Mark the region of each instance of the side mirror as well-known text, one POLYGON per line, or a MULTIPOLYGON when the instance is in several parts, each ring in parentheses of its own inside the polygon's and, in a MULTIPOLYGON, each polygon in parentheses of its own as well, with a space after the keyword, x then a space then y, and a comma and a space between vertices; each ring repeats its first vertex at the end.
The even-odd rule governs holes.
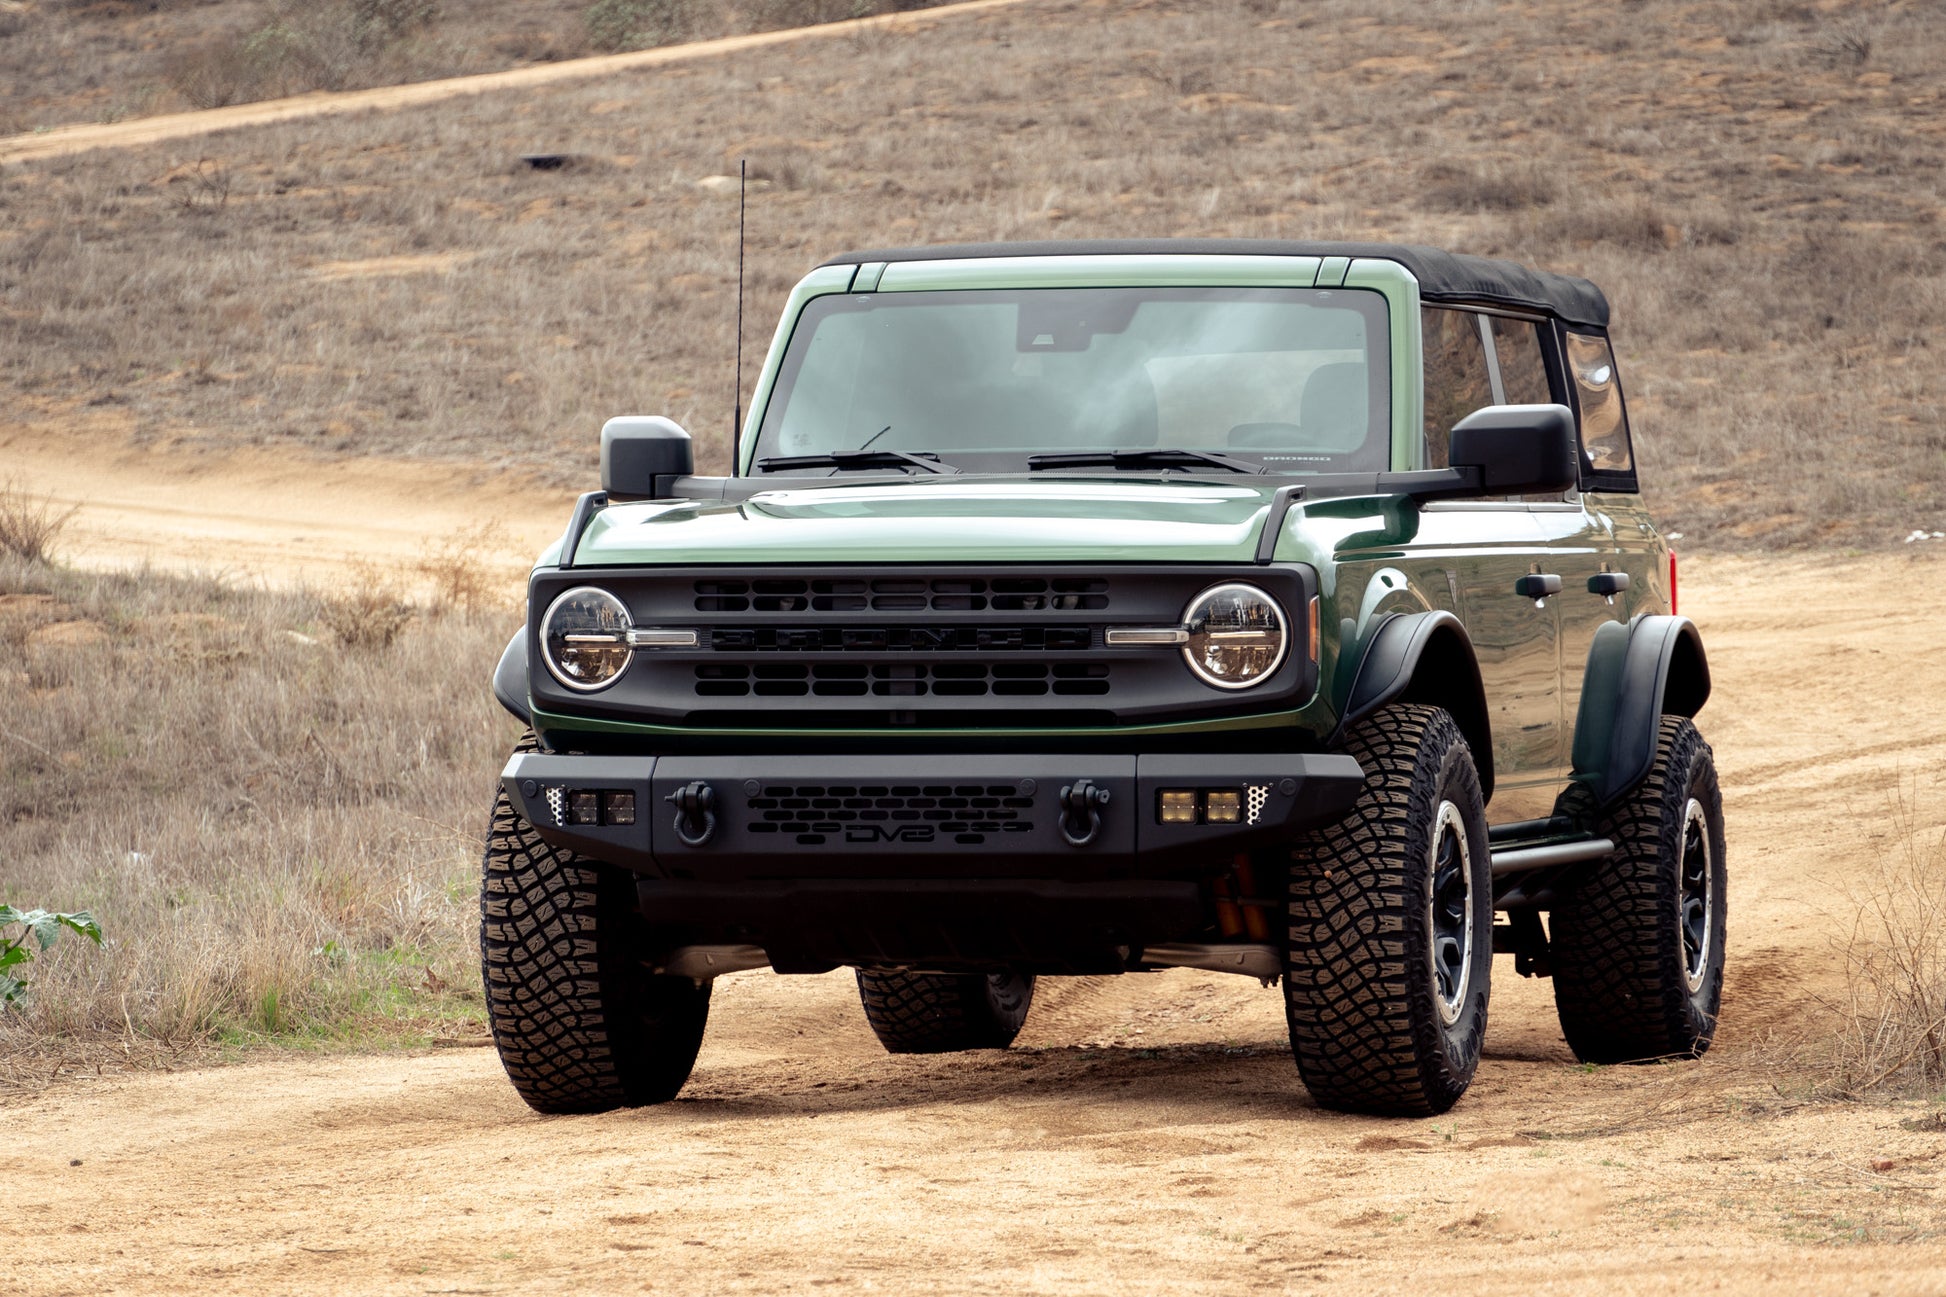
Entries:
POLYGON ((690 434, 672 420, 658 416, 626 416, 609 419, 602 428, 600 457, 602 489, 612 496, 628 498, 654 498, 662 493, 660 480, 694 473, 694 452, 690 434))
POLYGON ((1475 469, 1480 475, 1479 495, 1495 496, 1558 493, 1576 485, 1579 480, 1574 418, 1569 408, 1557 404, 1493 405, 1473 412, 1452 427, 1448 461, 1454 469, 1475 469))

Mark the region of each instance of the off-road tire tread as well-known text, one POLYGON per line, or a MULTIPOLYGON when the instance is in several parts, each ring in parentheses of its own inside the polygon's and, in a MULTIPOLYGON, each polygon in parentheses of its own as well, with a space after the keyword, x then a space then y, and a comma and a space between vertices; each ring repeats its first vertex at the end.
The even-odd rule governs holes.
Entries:
POLYGON ((1031 976, 1010 978, 1005 986, 995 991, 984 974, 957 975, 862 969, 856 971, 860 998, 869 1024, 885 1049, 892 1054, 921 1054, 1008 1048, 1020 1030, 1031 1002, 1034 980, 1031 976))
POLYGON ((1720 988, 1699 1033, 1689 1006, 1690 992, 1668 953, 1681 891, 1672 871, 1679 869, 1683 831, 1682 808, 1690 794, 1702 797, 1713 828, 1720 834, 1720 793, 1711 749, 1688 717, 1662 717, 1656 759, 1646 780, 1600 822, 1599 831, 1617 844, 1617 854, 1586 872, 1550 918, 1550 952, 1557 1009, 1564 1034, 1577 1057, 1585 1062, 1608 1064, 1702 1055, 1710 1046, 1720 988))
MULTIPOLYGON (((679 1091, 692 1069, 707 1015, 709 987, 684 978, 651 975, 642 963, 631 879, 624 873, 547 845, 499 789, 496 795, 483 864, 481 946, 485 1000, 494 1039, 507 1074, 523 1100, 540 1113, 589 1113, 667 1101, 679 1091)), ((515 751, 538 750, 530 733, 515 751)))
MULTIPOLYGON (((1395 919, 1408 903, 1408 844, 1424 849, 1416 834, 1401 830, 1403 818, 1430 804, 1445 751, 1466 741, 1446 711, 1417 704, 1391 704, 1351 729, 1343 748, 1363 765, 1368 778, 1357 802, 1341 821, 1306 837, 1293 852, 1288 888, 1287 1014, 1295 1060, 1308 1091, 1325 1107, 1382 1115, 1431 1116, 1449 1110, 1470 1080, 1470 1072, 1455 1089, 1428 1074, 1426 1051, 1444 1046, 1413 1020, 1405 971, 1408 953, 1395 919)), ((1460 767, 1478 797, 1478 775, 1469 759, 1460 767)))

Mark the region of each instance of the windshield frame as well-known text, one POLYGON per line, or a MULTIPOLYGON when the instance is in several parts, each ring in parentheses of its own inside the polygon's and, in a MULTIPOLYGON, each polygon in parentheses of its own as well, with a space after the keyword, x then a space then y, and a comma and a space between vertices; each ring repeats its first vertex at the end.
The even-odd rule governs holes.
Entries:
MULTIPOLYGON (((1419 304, 1417 282, 1402 264, 1381 258, 1358 259, 1217 254, 1148 254, 1059 257, 1009 257, 819 267, 796 286, 781 318, 740 433, 735 473, 744 476, 806 481, 806 471, 760 473, 754 461, 773 452, 759 449, 760 433, 781 390, 782 371, 808 307, 817 298, 831 294, 907 292, 948 289, 1013 289, 1119 287, 1370 289, 1384 298, 1389 377, 1389 470, 1415 468, 1416 443, 1400 429, 1417 429, 1421 420, 1416 315, 1419 304)), ((998 470, 998 475, 1025 474, 1027 454, 1080 448, 1052 445, 1019 452, 1019 463, 998 470)), ((1329 476, 1333 473, 1280 466, 1273 460, 1268 469, 1274 475, 1329 476)), ((1146 474, 1204 475, 1199 469, 1138 470, 1146 474)), ((965 464, 968 473, 983 476, 997 472, 987 464, 965 464)), ((1081 471, 1116 474, 1139 471, 1094 469, 1081 471)))

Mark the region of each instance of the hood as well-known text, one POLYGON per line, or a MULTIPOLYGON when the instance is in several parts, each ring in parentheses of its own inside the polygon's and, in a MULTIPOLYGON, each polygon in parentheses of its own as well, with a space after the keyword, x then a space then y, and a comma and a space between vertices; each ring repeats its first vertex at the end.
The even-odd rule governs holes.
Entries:
POLYGON ((1226 562, 1252 559, 1277 481, 1254 485, 1198 481, 1041 479, 919 480, 845 486, 781 487, 740 502, 656 502, 610 506, 593 517, 572 561, 578 566, 745 563, 1028 562, 1226 562))

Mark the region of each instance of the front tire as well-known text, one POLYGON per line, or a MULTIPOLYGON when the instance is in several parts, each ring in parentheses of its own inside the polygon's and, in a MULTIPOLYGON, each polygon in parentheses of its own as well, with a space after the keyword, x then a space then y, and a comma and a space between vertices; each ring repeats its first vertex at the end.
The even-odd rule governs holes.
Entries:
POLYGON ((1617 843, 1617 854, 1585 872, 1550 916, 1550 951, 1557 1009, 1566 1040, 1581 1061, 1605 1064, 1700 1056, 1710 1047, 1720 1009, 1726 928, 1726 875, 1721 792, 1711 750, 1689 719, 1667 715, 1661 722, 1657 756, 1647 780, 1601 821, 1600 832, 1617 843))
POLYGON ((922 1054, 1008 1048, 1024 1024, 1036 985, 1034 976, 1010 973, 954 975, 859 969, 857 979, 861 1001, 869 1024, 885 1049, 892 1054, 922 1054))
POLYGON ((664 1102, 676 1096, 692 1071, 706 1022, 710 987, 687 978, 654 975, 642 964, 646 943, 628 874, 547 845, 500 791, 496 799, 483 864, 481 947, 486 1004, 501 1062, 520 1097, 539 1113, 588 1113, 664 1102))
POLYGON ((1294 849, 1289 885, 1285 994, 1291 1046, 1302 1079, 1320 1105, 1383 1115, 1428 1116, 1446 1112, 1464 1094, 1478 1065, 1485 1031, 1490 985, 1493 906, 1484 801, 1471 751, 1450 714, 1435 707, 1394 703, 1352 728, 1344 748, 1366 769, 1366 785, 1350 814, 1294 849))

